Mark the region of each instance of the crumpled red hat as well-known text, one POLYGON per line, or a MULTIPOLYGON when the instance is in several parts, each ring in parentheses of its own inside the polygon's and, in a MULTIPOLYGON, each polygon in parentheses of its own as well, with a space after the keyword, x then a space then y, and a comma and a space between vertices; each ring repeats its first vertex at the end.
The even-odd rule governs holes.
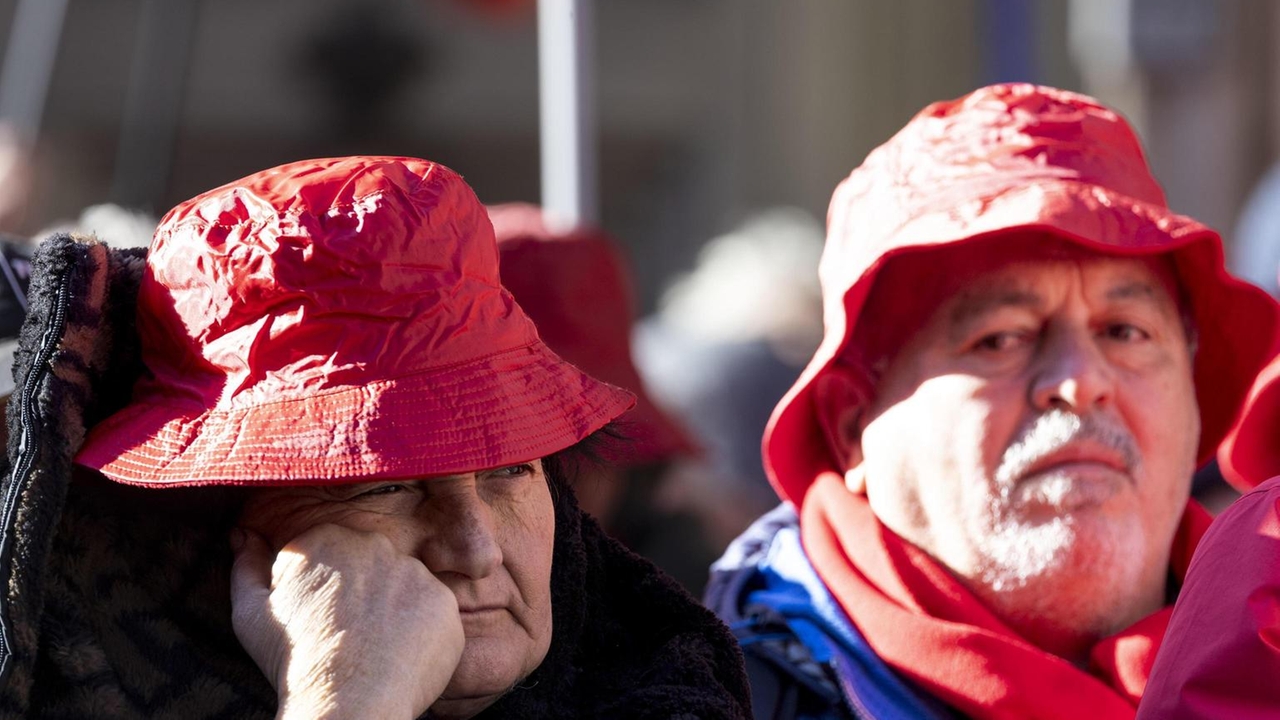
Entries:
POLYGON ((93 429, 76 461, 125 483, 172 486, 215 484, 307 484, 434 476, 495 467, 540 458, 573 445, 628 409, 633 401, 627 392, 592 379, 550 351, 499 280, 498 253, 486 211, 459 175, 440 165, 412 158, 356 157, 299 162, 261 172, 198 196, 165 215, 152 243, 138 297, 138 326, 147 373, 136 385, 131 404, 93 429))
POLYGON ((630 391, 638 398, 635 407, 622 417, 630 447, 625 459, 637 465, 695 452, 697 448, 677 422, 660 410, 652 401, 632 360, 631 333, 634 315, 631 282, 619 248, 602 230, 585 226, 562 233, 548 230, 541 208, 525 203, 511 203, 488 207, 500 251, 502 282, 537 325, 540 336, 555 352, 597 378, 630 391))
POLYGON ((871 287, 886 265, 901 257, 1017 233, 1034 243, 1047 234, 1107 255, 1167 255, 1172 259, 1198 327, 1199 343, 1194 370, 1202 427, 1199 458, 1208 459, 1233 423, 1251 380, 1275 351, 1277 332, 1277 305, 1267 294, 1228 275, 1223 265, 1221 239, 1214 230, 1168 209, 1164 194, 1150 172, 1135 134, 1118 114, 1083 95, 1024 83, 984 87, 962 98, 929 105, 890 140, 872 152, 835 191, 828 214, 828 235, 819 271, 824 295, 825 337, 808 366, 773 413, 762 443, 766 471, 780 496, 799 504, 817 472, 837 469, 827 449, 813 406, 812 387, 848 346, 871 287))
POLYGON ((1241 416, 1218 450, 1219 467, 1225 479, 1241 491, 1250 489, 1273 477, 1280 475, 1280 357, 1276 357, 1262 370, 1250 391, 1241 416))

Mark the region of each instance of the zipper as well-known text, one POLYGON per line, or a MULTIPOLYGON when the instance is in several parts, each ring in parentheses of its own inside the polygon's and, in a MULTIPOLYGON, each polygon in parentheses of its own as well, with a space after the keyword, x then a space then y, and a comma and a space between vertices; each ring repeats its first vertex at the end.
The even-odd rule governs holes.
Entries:
POLYGON ((4 580, 5 592, 0 592, 0 686, 6 683, 13 665, 12 636, 13 630, 7 591, 12 572, 15 521, 18 499, 25 491, 36 454, 34 405, 36 392, 51 371, 53 357, 62 338, 70 299, 70 281, 71 269, 67 268, 58 281, 54 312, 43 332, 32 368, 21 390, 19 409, 20 431, 18 458, 14 465, 8 490, 5 494, 0 519, 0 575, 4 580))
POLYGON ((866 706, 849 679, 852 675, 853 669, 847 659, 837 650, 829 667, 838 685, 841 689, 846 708, 855 720, 874 720, 874 716, 866 706))

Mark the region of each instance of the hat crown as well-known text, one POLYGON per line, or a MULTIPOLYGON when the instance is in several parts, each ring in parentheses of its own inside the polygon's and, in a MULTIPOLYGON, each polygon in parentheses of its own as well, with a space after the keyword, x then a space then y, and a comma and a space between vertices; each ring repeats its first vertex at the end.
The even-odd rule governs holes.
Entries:
POLYGON ((485 210, 459 175, 441 165, 409 158, 357 157, 299 162, 264 171, 195 197, 168 212, 158 227, 139 294, 139 327, 146 363, 156 386, 208 408, 229 408, 398 377, 524 346, 537 340, 536 330, 499 283, 496 242, 485 210))
MULTIPOLYGON (((989 203, 1047 181, 1077 183, 1085 193, 1096 189, 1160 207, 1167 207, 1165 195, 1150 171, 1137 136, 1122 117, 1088 96, 1048 87, 1020 83, 987 86, 959 99, 930 104, 889 140, 877 148, 836 188, 829 208, 827 249, 821 274, 833 293, 841 293, 885 253, 920 239, 914 228, 942 217, 957 225, 985 214, 989 203)), ((1108 239, 1121 246, 1130 240, 1118 234, 1108 239)))

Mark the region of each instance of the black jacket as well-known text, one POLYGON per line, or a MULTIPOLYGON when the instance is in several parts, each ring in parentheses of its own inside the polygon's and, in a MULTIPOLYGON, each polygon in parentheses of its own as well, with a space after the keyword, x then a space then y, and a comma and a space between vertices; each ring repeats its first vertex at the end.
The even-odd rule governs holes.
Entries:
MULTIPOLYGON (((28 316, 16 360, 17 390, 9 403, 9 445, 0 498, 0 718, 272 718, 276 694, 235 639, 230 625, 228 530, 238 510, 237 491, 229 488, 143 489, 112 483, 71 463, 87 429, 126 403, 135 378, 141 373, 133 311, 145 250, 112 250, 90 239, 59 235, 46 242, 35 256, 28 316)), ((536 672, 483 714, 482 718, 746 718, 751 715, 741 656, 729 631, 670 579, 608 537, 580 511, 565 483, 556 481, 556 542, 552 575, 554 633, 548 655, 536 672)))

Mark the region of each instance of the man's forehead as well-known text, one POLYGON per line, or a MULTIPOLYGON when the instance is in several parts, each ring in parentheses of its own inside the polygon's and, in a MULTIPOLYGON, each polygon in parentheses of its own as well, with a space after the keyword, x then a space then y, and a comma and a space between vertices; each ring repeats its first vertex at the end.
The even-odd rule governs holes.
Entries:
POLYGON ((939 305, 948 307, 953 319, 962 319, 1005 306, 1039 306, 1047 300, 1046 280, 1070 274, 1080 274, 1085 280, 1088 292, 1103 301, 1147 301, 1162 304, 1173 301, 1179 295, 1176 274, 1168 258, 1162 256, 1127 258, 1096 255, 1067 259, 1022 260, 990 268, 978 274, 940 300, 939 305))
POLYGON ((1041 293, 1042 272, 1038 268, 1088 268, 1090 277, 1103 282, 1111 293, 1129 298, 1165 296, 1181 307, 1183 294, 1172 257, 1167 254, 1143 256, 1121 256, 1104 254, 1055 237, 1030 238, 1020 235, 896 258, 881 272, 860 314, 852 350, 867 362, 892 354, 946 309, 963 302, 977 305, 975 312, 986 302, 1032 303, 1041 293))

